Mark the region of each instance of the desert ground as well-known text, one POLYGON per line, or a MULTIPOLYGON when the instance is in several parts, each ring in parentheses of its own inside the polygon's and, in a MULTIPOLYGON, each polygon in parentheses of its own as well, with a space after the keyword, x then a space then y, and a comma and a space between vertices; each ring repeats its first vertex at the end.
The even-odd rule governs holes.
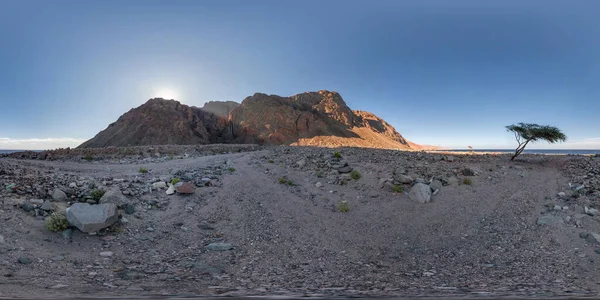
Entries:
POLYGON ((348 296, 375 297, 428 296, 465 297, 495 296, 548 297, 597 295, 600 290, 600 179, 600 157, 523 155, 511 163, 509 155, 468 155, 348 148, 229 146, 207 147, 142 148, 69 151, 47 155, 8 155, 0 159, 1 208, 0 213, 0 297, 112 297, 161 295, 242 296, 306 296, 319 297, 348 296), (52 211, 60 211, 77 202, 95 203, 90 195, 94 189, 120 192, 112 198, 120 209, 118 222, 91 235, 72 228, 58 232, 45 230, 45 220, 52 211), (164 186, 175 178, 194 184, 192 194, 167 194, 164 186), (426 185, 431 197, 410 190, 426 185))

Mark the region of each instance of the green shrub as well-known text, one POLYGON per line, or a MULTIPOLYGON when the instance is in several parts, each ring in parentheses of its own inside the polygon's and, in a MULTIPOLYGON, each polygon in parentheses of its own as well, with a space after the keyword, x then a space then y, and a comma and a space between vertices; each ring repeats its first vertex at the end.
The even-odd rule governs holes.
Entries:
POLYGON ((336 151, 335 151, 333 155, 334 157, 339 159, 343 157, 342 156, 340 152, 336 151))
POLYGON ((267 161, 269 162, 267 163, 269 163, 273 164, 274 162, 275 161, 271 159, 267 161))
POLYGON ((69 227, 69 224, 65 215, 61 214, 58 214, 54 213, 46 220, 45 225, 46 230, 50 231, 55 232, 63 231, 69 227))
POLYGON ((396 185, 398 184, 392 186, 392 190, 397 193, 403 193, 404 191, 404 187, 400 185, 396 185))
POLYGON ((83 158, 87 161, 91 161, 93 160, 93 156, 89 154, 88 154, 83 158))
POLYGON ((148 169, 144 168, 145 167, 140 167, 138 171, 140 173, 148 173, 148 169))
POLYGON ((232 173, 236 171, 237 170, 233 167, 229 167, 228 170, 228 171, 232 173))
POLYGON ((316 174, 317 177, 319 178, 323 178, 324 176, 323 172, 322 171, 318 171, 316 174))
POLYGON ((349 205, 347 201, 345 200, 341 200, 343 201, 338 202, 337 209, 338 207, 338 211, 345 213, 349 212, 349 205))
POLYGON ((91 192, 91 196, 93 200, 98 201, 102 198, 106 191, 98 189, 93 189, 91 192))
POLYGON ((279 184, 284 184, 289 186, 293 186, 295 185, 292 180, 288 179, 284 177, 281 177, 279 180, 279 184))
POLYGON ((171 184, 174 185, 181 181, 181 179, 176 177, 174 178, 170 181, 171 184))
POLYGON ((463 184, 470 185, 472 184, 472 180, 469 178, 464 178, 463 180, 463 184))
POLYGON ((361 178, 361 175, 359 171, 358 170, 354 170, 352 171, 351 171, 350 175, 352 179, 357 180, 361 178))

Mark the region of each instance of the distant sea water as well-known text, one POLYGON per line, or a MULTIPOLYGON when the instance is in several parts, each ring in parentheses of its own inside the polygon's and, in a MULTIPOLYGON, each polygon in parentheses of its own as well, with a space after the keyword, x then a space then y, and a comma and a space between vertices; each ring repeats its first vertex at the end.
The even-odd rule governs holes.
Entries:
MULTIPOLYGON (((600 154, 600 149, 595 150, 585 149, 525 149, 523 154, 534 154, 557 155, 589 155, 600 154)), ((512 149, 473 149, 472 152, 484 152, 507 153, 513 153, 516 151, 512 149)), ((466 149, 455 149, 451 150, 437 150, 435 151, 442 152, 446 151, 451 152, 469 152, 472 150, 466 149)))

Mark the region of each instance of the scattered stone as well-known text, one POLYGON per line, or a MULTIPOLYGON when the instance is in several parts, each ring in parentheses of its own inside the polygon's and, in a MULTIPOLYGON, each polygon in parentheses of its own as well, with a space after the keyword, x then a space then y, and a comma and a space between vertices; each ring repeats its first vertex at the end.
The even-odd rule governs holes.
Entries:
POLYGON ((57 284, 48 288, 51 289, 61 289, 69 286, 65 284, 57 284))
POLYGON ((595 216, 599 214, 600 212, 598 209, 592 208, 588 208, 586 205, 584 208, 585 214, 592 216, 595 216))
POLYGON ((455 157, 453 156, 446 156, 445 160, 449 162, 453 162, 455 161, 455 157))
POLYGON ((195 270, 200 274, 203 275, 212 275, 224 273, 224 270, 221 268, 208 265, 202 262, 193 263, 192 268, 195 270))
POLYGON ((68 207, 66 215, 69 223, 83 232, 89 233, 96 232, 101 229, 111 226, 118 221, 118 213, 116 205, 112 203, 108 203, 97 205, 91 205, 84 203, 75 203, 69 209, 68 207))
POLYGON ((537 223, 539 225, 547 225, 564 224, 564 221, 562 217, 558 216, 549 215, 545 215, 538 218, 537 223))
POLYGON ((565 192, 559 192, 558 195, 559 198, 563 199, 567 198, 567 196, 565 192))
POLYGON ((213 251, 224 251, 233 249, 233 245, 229 243, 215 242, 217 243, 212 243, 206 246, 207 249, 213 251))
POLYGON ((411 189, 409 193, 409 198, 422 204, 426 203, 431 201, 432 192, 431 189, 428 185, 421 183, 416 183, 411 189))
POLYGON ((129 203, 127 204, 126 204, 124 208, 124 212, 129 215, 134 214, 136 212, 135 205, 129 203))
POLYGON ((103 257, 111 257, 113 256, 113 252, 109 251, 103 251, 105 252, 100 252, 100 256, 103 257))
POLYGON ((553 209, 556 211, 561 211, 562 209, 563 208, 559 205, 554 205, 553 209))
POLYGON ((72 238, 73 233, 73 229, 69 228, 61 232, 61 236, 66 240, 71 240, 72 238))
POLYGON ((31 262, 28 258, 24 257, 21 257, 18 259, 19 263, 20 263, 24 265, 28 265, 32 263, 31 262))
POLYGON ((167 184, 165 182, 161 181, 157 182, 156 182, 152 184, 152 187, 155 189, 167 188, 167 184))
POLYGON ((444 185, 451 186, 455 186, 459 184, 459 180, 458 178, 454 176, 452 176, 442 179, 443 186, 444 185))
POLYGON ((175 187, 174 185, 170 185, 168 189, 166 190, 166 194, 169 195, 171 195, 175 193, 175 187))
POLYGON ((103 196, 100 198, 99 203, 102 204, 108 203, 112 203, 116 205, 123 205, 129 202, 126 196, 124 196, 120 189, 117 187, 115 187, 105 192, 103 196))
POLYGON ((435 180, 429 185, 431 189, 435 191, 435 190, 439 190, 441 189, 443 184, 442 183, 442 182, 438 180, 435 180))
POLYGON ((52 202, 52 210, 56 213, 65 215, 66 214, 67 204, 66 202, 52 202))
POLYGON ((306 159, 302 159, 300 160, 296 163, 298 167, 302 168, 303 167, 306 165, 306 159))
POLYGON ((464 168, 462 171, 462 175, 467 176, 475 176, 476 173, 473 169, 469 168, 464 168))
POLYGON ((318 188, 324 187, 322 186, 324 185, 320 182, 318 182, 314 185, 318 188))
POLYGON ((3 235, 0 235, 0 244, 1 244, 5 243, 5 239, 3 235))
POLYGON ((344 166, 336 170, 341 174, 350 173, 353 169, 352 167, 348 166, 344 166))
POLYGON ((55 201, 65 201, 67 198, 67 196, 65 192, 59 189, 54 189, 51 196, 54 202, 55 201))
POLYGON ((589 242, 589 243, 600 244, 600 234, 592 232, 581 232, 579 235, 579 237, 589 242))
POLYGON ((23 203, 21 207, 25 212, 30 212, 34 210, 35 208, 32 204, 27 201, 23 203))
POLYGON ((44 202, 40 207, 40 209, 47 211, 49 211, 53 210, 53 206, 54 207, 52 202, 48 201, 44 202))
POLYGON ((184 194, 192 194, 194 193, 196 188, 195 185, 189 182, 185 182, 177 187, 176 188, 177 193, 184 194))
POLYGON ((410 184, 414 181, 412 177, 407 175, 401 174, 397 174, 393 176, 394 180, 400 183, 405 184, 410 184))

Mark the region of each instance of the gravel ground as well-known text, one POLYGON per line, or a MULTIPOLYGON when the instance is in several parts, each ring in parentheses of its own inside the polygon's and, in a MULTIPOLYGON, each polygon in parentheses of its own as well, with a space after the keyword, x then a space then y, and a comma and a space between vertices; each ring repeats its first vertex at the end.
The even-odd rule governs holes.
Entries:
POLYGON ((600 171, 598 157, 528 155, 513 163, 507 155, 453 155, 347 148, 337 150, 306 147, 268 147, 210 153, 199 151, 177 157, 157 155, 121 160, 111 151, 111 159, 86 161, 78 155, 57 160, 25 160, 8 157, 0 159, 1 196, 4 203, 0 212, 0 297, 65 297, 179 295, 228 296, 396 297, 415 296, 450 297, 514 296, 525 297, 592 296, 600 291, 600 243, 587 233, 600 232, 600 218, 592 209, 600 205, 600 171), (53 189, 62 189, 68 197, 63 203, 94 201, 88 196, 93 189, 108 189, 118 187, 136 211, 130 215, 121 210, 122 219, 112 227, 92 235, 74 230, 71 238, 44 230, 44 219, 50 212, 37 209, 27 212, 22 207, 34 199, 50 200, 53 189), (408 197, 412 184, 398 182, 399 173, 426 184, 439 180, 441 185, 430 202, 422 204, 408 197), (196 183, 195 193, 167 195, 164 189, 151 189, 153 183, 174 178, 196 183), (231 244, 230 250, 218 251, 206 246, 212 243, 231 244), (342 212, 342 200, 348 211, 342 212), (148 173, 139 173, 142 166, 148 173))

